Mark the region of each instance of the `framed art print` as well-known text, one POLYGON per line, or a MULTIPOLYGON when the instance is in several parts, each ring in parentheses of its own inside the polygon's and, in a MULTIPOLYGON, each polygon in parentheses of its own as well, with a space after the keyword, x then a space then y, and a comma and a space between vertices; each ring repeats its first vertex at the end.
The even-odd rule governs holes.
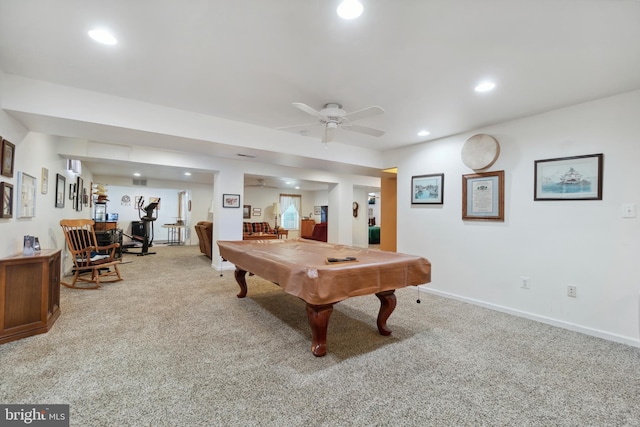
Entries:
POLYGON ((0 218, 13 218, 13 185, 5 182, 0 182, 0 218))
POLYGON ((443 196, 444 174, 436 174, 413 176, 411 180, 411 204, 443 204, 443 196))
POLYGON ((55 208, 65 208, 65 201, 66 179, 62 174, 56 174, 56 191, 55 208))
POLYGON ((76 179, 74 199, 74 209, 77 211, 82 211, 83 203, 83 183, 84 185, 83 179, 79 175, 76 179))
POLYGON ((243 219, 246 219, 251 217, 251 205, 243 205, 243 219))
POLYGON ((15 145, 4 139, 0 138, 2 143, 2 151, 0 154, 1 161, 0 168, 0 174, 7 177, 11 178, 14 174, 15 154, 15 145))
POLYGON ((36 201, 36 185, 37 181, 36 178, 23 172, 18 172, 18 187, 19 203, 17 207, 17 218, 26 218, 35 217, 36 201))
POLYGON ((504 171, 491 172, 463 175, 462 186, 462 220, 504 221, 504 171))
POLYGON ((240 195, 238 194, 223 194, 223 208, 239 208, 240 206, 240 195))
POLYGON ((540 160, 534 161, 534 201, 549 200, 602 200, 603 160, 603 154, 586 155, 540 160))
POLYGON ((41 173, 41 188, 40 190, 41 194, 47 194, 48 192, 48 173, 49 173, 48 169, 43 167, 41 173))

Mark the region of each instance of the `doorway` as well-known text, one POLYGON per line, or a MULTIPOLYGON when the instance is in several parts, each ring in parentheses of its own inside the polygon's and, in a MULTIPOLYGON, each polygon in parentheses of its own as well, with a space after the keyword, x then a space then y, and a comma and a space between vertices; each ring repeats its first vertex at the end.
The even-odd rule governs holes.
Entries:
POLYGON ((381 207, 380 230, 380 249, 386 251, 396 252, 397 248, 397 168, 382 170, 381 183, 381 207))

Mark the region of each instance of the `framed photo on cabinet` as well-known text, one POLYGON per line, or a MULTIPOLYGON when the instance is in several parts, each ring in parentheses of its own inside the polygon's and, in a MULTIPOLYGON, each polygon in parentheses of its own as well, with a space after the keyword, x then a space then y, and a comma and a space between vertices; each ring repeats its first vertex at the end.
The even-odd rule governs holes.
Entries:
POLYGON ((462 220, 468 220, 499 221, 504 221, 504 171, 497 171, 495 172, 489 172, 463 175, 462 186, 462 220))

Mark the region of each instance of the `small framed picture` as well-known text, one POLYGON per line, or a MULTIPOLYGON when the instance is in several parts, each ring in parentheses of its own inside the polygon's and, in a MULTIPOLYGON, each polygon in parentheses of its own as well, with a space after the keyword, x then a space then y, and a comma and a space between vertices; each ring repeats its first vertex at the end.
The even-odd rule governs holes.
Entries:
POLYGON ((314 215, 321 215, 321 206, 314 206, 314 215))
POLYGON ((0 154, 1 160, 0 169, 0 174, 7 177, 11 178, 14 174, 15 152, 15 145, 4 139, 0 138, 2 142, 2 151, 0 154))
POLYGON ((251 205, 243 205, 243 218, 246 219, 251 217, 251 205))
POLYGON ((223 208, 239 208, 240 206, 240 195, 238 194, 223 194, 223 208))
POLYGON ((76 211, 82 211, 83 203, 83 183, 84 185, 83 179, 79 175, 76 179, 75 192, 76 193, 74 197, 74 207, 76 211))
POLYGON ((462 186, 462 220, 504 221, 504 171, 491 172, 463 175, 462 186))
POLYGON ((48 173, 49 173, 48 169, 43 167, 41 173, 41 194, 47 194, 48 192, 48 173))
POLYGON ((431 174, 427 175, 413 176, 411 182, 411 204, 443 204, 444 174, 440 173, 441 174, 431 174))
POLYGON ((19 171, 18 174, 18 190, 17 194, 19 195, 17 210, 17 218, 30 218, 35 217, 36 211, 36 191, 37 179, 29 174, 19 171))
POLYGON ((62 175, 56 173, 56 193, 55 208, 65 208, 65 198, 66 182, 66 178, 62 175))
POLYGON ((36 240, 35 236, 24 235, 24 239, 23 250, 23 255, 29 256, 35 254, 35 240, 36 240))
POLYGON ((13 185, 5 182, 0 182, 0 218, 13 218, 13 185))
POLYGON ((534 201, 549 200, 602 200, 603 160, 603 154, 586 155, 540 160, 534 161, 534 173, 535 178, 534 201))

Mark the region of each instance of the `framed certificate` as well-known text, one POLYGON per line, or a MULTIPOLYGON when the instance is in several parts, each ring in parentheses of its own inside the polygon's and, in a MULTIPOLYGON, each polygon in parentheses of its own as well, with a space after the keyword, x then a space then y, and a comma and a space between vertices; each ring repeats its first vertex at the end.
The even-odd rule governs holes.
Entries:
POLYGON ((463 175, 462 186, 462 195, 463 199, 462 208, 462 220, 504 221, 504 171, 497 171, 491 172, 463 175))

